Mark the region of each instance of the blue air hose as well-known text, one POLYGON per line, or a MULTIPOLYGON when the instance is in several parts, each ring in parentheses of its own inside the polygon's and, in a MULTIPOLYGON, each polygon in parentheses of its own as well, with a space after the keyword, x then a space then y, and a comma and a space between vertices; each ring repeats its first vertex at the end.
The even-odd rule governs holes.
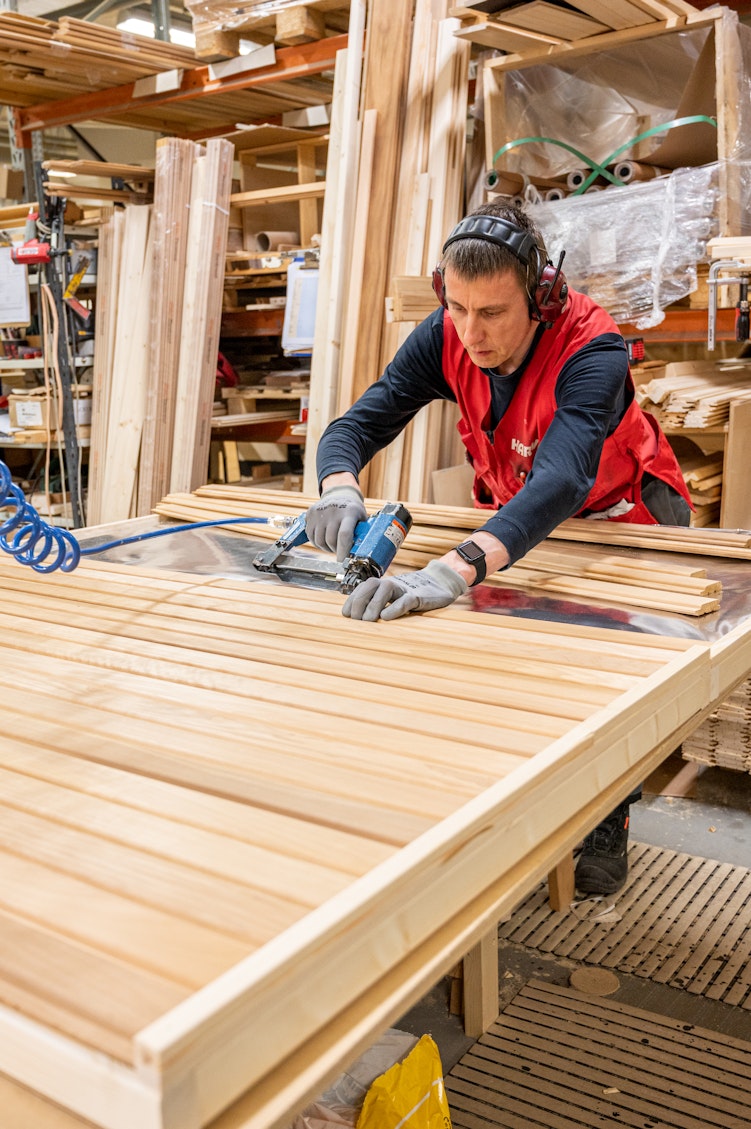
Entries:
POLYGON ((171 526, 127 537, 83 549, 73 535, 65 529, 48 524, 27 500, 19 487, 13 483, 8 467, 0 460, 0 509, 12 509, 10 516, 0 520, 0 548, 15 558, 17 562, 28 566, 38 573, 50 573, 58 569, 67 573, 76 568, 82 556, 97 554, 116 547, 164 535, 214 526, 225 526, 238 524, 288 524, 291 519, 283 517, 252 517, 226 518, 171 526))

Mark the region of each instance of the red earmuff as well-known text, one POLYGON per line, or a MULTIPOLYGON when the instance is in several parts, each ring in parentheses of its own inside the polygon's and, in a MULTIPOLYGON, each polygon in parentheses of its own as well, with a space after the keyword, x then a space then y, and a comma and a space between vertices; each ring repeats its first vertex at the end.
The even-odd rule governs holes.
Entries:
MULTIPOLYGON (((519 260, 538 274, 534 292, 530 292, 529 312, 532 319, 539 321, 546 327, 551 326, 563 313, 568 295, 568 283, 561 269, 565 251, 560 253, 557 265, 549 261, 540 269, 532 264, 540 262, 540 251, 531 233, 502 218, 481 214, 464 218, 455 228, 443 246, 443 252, 455 240, 469 238, 479 238, 508 248, 519 260)), ((437 266, 432 273, 432 287, 441 306, 446 307, 444 276, 441 267, 437 266)))
POLYGON ((531 304, 531 316, 546 325, 551 325, 560 317, 563 312, 568 295, 568 286, 566 278, 561 269, 565 252, 561 252, 557 266, 549 262, 544 266, 537 286, 535 290, 534 300, 531 304))

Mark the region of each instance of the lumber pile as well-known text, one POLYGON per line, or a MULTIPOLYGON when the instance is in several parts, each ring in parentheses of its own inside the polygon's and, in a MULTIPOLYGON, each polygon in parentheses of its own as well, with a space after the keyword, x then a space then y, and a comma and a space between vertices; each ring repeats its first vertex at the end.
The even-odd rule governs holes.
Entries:
MULTIPOLYGON (((132 84, 161 73, 191 71, 203 62, 192 49, 69 17, 56 21, 4 11, 0 13, 0 102, 12 106, 27 107, 55 101, 64 102, 76 96, 132 84)), ((287 111, 331 101, 331 83, 326 76, 282 81, 251 91, 203 94, 200 98, 152 106, 138 104, 138 97, 151 91, 148 82, 133 90, 127 109, 107 113, 107 120, 121 125, 202 137, 250 120, 260 120, 279 113, 279 98, 287 111)), ((203 74, 202 85, 209 75, 203 74)))
POLYGON ((177 139, 163 139, 157 146, 154 206, 133 206, 117 212, 101 227, 99 255, 88 524, 117 521, 146 512, 168 489, 190 489, 206 480, 216 372, 233 148, 226 140, 211 140, 204 146, 177 139))
POLYGON ((716 766, 751 773, 751 679, 746 679, 683 741, 682 756, 686 760, 709 766, 716 766))
POLYGON ((717 430, 723 428, 728 422, 731 404, 736 401, 751 399, 751 364, 742 360, 721 362, 707 361, 677 362, 662 365, 649 363, 638 370, 637 398, 643 409, 653 415, 665 432, 695 429, 717 430))
MULTIPOLYGON (((318 405, 311 402, 311 437, 306 449, 306 490, 315 489, 315 450, 317 437, 333 416, 342 413, 377 379, 414 323, 396 325, 385 313, 394 275, 420 277, 432 270, 448 232, 464 211, 464 168, 470 46, 454 37, 459 25, 446 0, 421 0, 396 7, 385 0, 377 0, 369 6, 364 72, 359 155, 350 274, 341 316, 341 349, 325 368, 326 389, 318 405)), ((403 435, 367 467, 363 478, 370 494, 393 493, 417 502, 430 499, 430 472, 456 462, 455 408, 437 403, 428 407, 403 435)), ((315 356, 334 336, 331 319, 316 326, 315 356)), ((311 396, 318 395, 314 381, 311 396)))
MULTIPOLYGON (((532 549, 521 562, 487 579, 488 585, 566 595, 585 600, 699 616, 719 610, 722 584, 706 575, 705 568, 670 562, 657 563, 636 556, 618 557, 598 546, 572 547, 561 553, 548 541, 532 549)), ((242 516, 262 517, 277 514, 296 516, 315 499, 291 493, 212 485, 200 488, 192 494, 170 494, 154 508, 161 516, 182 521, 199 521, 242 516)), ((414 524, 393 565, 396 570, 423 568, 430 560, 443 555, 466 537, 466 529, 477 527, 478 511, 419 505, 410 507, 414 524)), ((232 527, 255 538, 274 540, 279 531, 259 525, 232 527)), ((368 509, 376 510, 382 504, 369 500, 368 509)))
POLYGON ((699 9, 684 0, 596 0, 572 0, 562 5, 553 0, 511 0, 493 5, 468 0, 453 9, 462 18, 460 36, 477 45, 502 51, 513 58, 542 57, 553 48, 569 45, 578 40, 601 41, 604 50, 610 41, 622 41, 630 29, 648 29, 650 25, 666 25, 680 29, 699 9))
POLYGON ((698 454, 689 458, 681 458, 680 463, 682 473, 689 490, 691 500, 696 508, 691 518, 691 526, 698 527, 719 524, 721 504, 724 457, 722 451, 708 455, 698 454))

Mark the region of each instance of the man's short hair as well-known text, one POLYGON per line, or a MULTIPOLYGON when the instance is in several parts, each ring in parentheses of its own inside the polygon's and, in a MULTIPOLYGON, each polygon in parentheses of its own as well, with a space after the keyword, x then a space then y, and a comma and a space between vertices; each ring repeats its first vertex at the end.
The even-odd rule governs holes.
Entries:
POLYGON ((485 215, 504 220, 530 233, 534 238, 539 257, 533 252, 527 265, 511 249, 485 239, 468 237, 455 240, 447 247, 440 262, 442 273, 448 265, 465 281, 470 281, 510 270, 514 272, 527 293, 533 297, 542 269, 548 260, 543 237, 529 215, 521 209, 512 205, 494 202, 480 206, 468 215, 485 215))

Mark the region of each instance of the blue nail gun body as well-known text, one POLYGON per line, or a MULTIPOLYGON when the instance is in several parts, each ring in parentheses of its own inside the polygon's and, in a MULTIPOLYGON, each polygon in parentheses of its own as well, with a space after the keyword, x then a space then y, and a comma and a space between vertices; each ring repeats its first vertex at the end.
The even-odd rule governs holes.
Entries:
POLYGON ((352 549, 344 561, 338 562, 310 554, 295 553, 295 548, 308 542, 304 513, 297 518, 283 536, 269 548, 258 553, 252 562, 258 571, 272 573, 282 580, 310 587, 338 590, 348 594, 362 582, 372 576, 379 577, 385 573, 412 525, 411 515, 401 503, 388 503, 377 513, 357 524, 352 549))

